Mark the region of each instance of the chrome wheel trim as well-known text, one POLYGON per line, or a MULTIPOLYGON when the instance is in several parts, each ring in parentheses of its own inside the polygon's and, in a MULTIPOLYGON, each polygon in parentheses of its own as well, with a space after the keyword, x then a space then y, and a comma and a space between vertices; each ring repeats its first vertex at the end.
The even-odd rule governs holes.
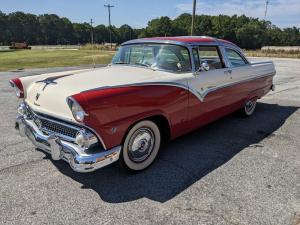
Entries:
POLYGON ((252 100, 248 101, 247 101, 244 108, 246 115, 252 115, 256 107, 256 101, 254 100, 250 101, 252 100))
POLYGON ((155 137, 153 132, 150 128, 144 127, 142 127, 135 131, 132 136, 131 136, 127 147, 128 151, 128 156, 132 161, 136 163, 140 163, 146 160, 151 154, 153 150, 155 142, 155 137))
POLYGON ((126 137, 124 141, 123 147, 121 155, 121 160, 127 168, 127 169, 135 171, 140 171, 146 168, 152 164, 158 154, 161 142, 161 136, 160 131, 157 125, 153 122, 148 120, 144 120, 136 124, 131 128, 126 137), (146 157, 143 157, 139 162, 133 161, 130 157, 129 149, 131 140, 132 139, 134 140, 136 136, 140 131, 145 131, 144 128, 148 129, 147 131, 151 130, 152 134, 154 138, 153 141, 150 141, 148 146, 145 148, 149 150, 149 154, 145 153, 146 157))

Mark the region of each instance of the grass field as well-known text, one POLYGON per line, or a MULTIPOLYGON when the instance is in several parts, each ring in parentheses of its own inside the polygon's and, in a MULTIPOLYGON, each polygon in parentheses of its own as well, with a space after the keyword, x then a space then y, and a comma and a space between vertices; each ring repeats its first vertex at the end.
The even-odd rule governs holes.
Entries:
POLYGON ((283 51, 270 51, 252 50, 246 50, 244 51, 246 55, 246 56, 251 57, 266 57, 283 58, 293 58, 300 59, 300 52, 296 52, 290 51, 291 52, 283 51))
POLYGON ((19 69, 33 68, 56 67, 70 66, 87 65, 99 64, 106 64, 110 62, 115 52, 111 51, 91 50, 20 50, 16 51, 6 51, 0 52, 0 71, 5 71, 19 69))

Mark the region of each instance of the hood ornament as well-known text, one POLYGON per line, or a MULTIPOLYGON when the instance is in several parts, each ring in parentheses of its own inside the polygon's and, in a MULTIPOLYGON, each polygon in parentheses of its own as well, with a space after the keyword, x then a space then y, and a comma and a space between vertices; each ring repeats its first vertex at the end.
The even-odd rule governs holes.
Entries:
MULTIPOLYGON (((56 84, 57 84, 56 80, 58 80, 58 79, 72 75, 74 74, 66 74, 68 75, 63 75, 59 76, 49 77, 43 80, 37 81, 35 82, 38 83, 43 83, 45 84, 43 88, 42 89, 43 92, 47 86, 51 84, 55 85, 56 84)), ((37 98, 39 98, 38 96, 37 98)))
POLYGON ((39 106, 37 103, 38 100, 41 94, 41 92, 43 92, 48 85, 55 85, 57 84, 56 80, 58 80, 58 79, 72 75, 73 74, 69 74, 60 76, 49 77, 43 80, 37 81, 34 83, 44 83, 44 86, 42 87, 41 88, 37 93, 35 97, 35 102, 33 103, 39 106))
POLYGON ((35 98, 36 102, 39 98, 40 97, 40 93, 37 93, 35 98))

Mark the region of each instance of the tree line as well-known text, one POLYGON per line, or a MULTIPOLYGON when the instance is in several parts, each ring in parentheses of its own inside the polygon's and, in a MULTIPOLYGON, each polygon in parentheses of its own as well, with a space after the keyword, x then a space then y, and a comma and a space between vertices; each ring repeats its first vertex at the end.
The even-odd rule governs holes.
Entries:
MULTIPOLYGON (((184 36, 190 34, 191 19, 191 15, 186 13, 182 14, 173 20, 168 17, 163 16, 149 21, 146 28, 139 29, 135 29, 126 24, 119 27, 100 25, 93 27, 88 23, 72 23, 69 19, 52 14, 36 15, 20 12, 16 12, 5 14, 0 11, 0 44, 4 45, 8 45, 12 42, 26 42, 32 45, 80 44, 90 43, 91 39, 91 31, 93 28, 94 43, 101 43, 109 42, 109 31, 112 30, 112 42, 117 43, 121 43, 128 40, 142 37, 165 36, 184 36)), ((265 45, 286 46, 300 46, 300 29, 296 27, 286 28, 282 29, 274 25, 270 21, 260 20, 257 18, 251 18, 244 15, 239 16, 235 15, 231 16, 223 15, 216 16, 200 15, 196 15, 195 20, 195 24, 194 35, 204 35, 216 37, 231 41, 243 48, 248 49, 258 49, 265 45)))

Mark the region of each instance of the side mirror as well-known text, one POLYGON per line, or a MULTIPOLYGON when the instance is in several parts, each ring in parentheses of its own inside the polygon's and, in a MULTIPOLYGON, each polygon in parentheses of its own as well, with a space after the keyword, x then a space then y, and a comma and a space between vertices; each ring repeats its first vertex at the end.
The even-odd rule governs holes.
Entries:
POLYGON ((208 71, 210 68, 207 62, 205 62, 201 63, 201 65, 200 70, 203 71, 208 71))
POLYGON ((203 62, 202 64, 201 62, 201 65, 198 69, 194 74, 194 75, 198 75, 200 71, 208 71, 210 68, 207 62, 203 62))

